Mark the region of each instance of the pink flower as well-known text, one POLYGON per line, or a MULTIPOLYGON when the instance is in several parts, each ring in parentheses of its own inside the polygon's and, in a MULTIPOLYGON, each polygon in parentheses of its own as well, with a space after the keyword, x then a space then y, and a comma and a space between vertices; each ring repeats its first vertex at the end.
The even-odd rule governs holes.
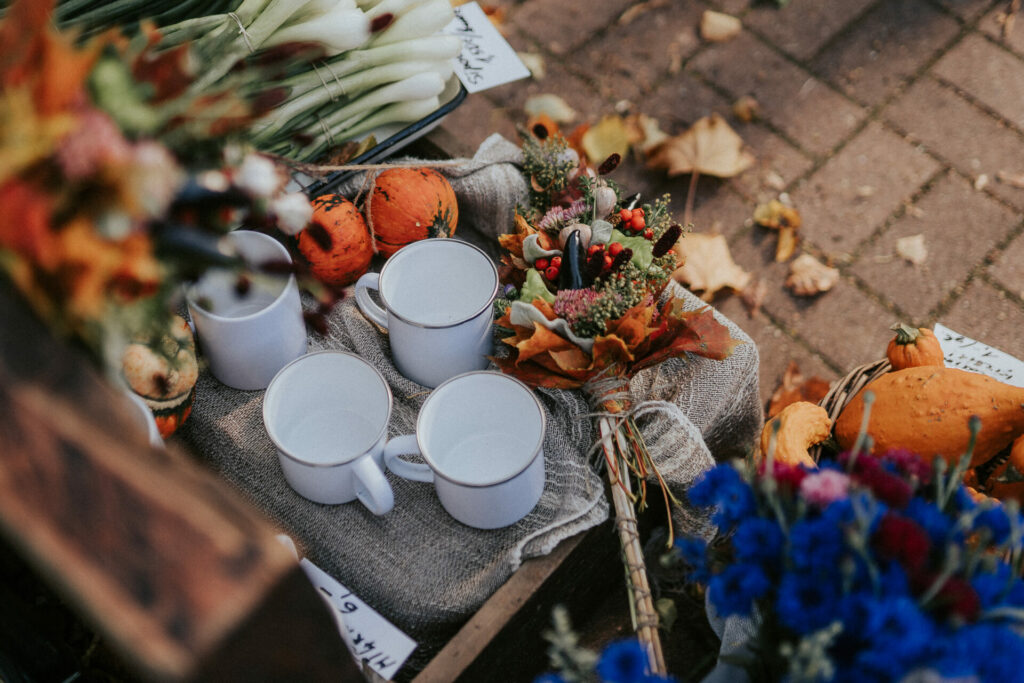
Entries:
POLYGON ((800 483, 800 492, 803 498, 811 504, 823 507, 830 503, 847 497, 850 480, 847 475, 839 471, 826 469, 806 475, 800 483))

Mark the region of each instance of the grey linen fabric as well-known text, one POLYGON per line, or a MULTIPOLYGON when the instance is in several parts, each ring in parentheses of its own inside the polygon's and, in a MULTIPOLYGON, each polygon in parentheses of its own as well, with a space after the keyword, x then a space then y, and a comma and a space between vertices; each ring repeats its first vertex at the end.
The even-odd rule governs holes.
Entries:
MULTIPOLYGON (((455 632, 526 559, 548 553, 562 540, 602 522, 610 515, 602 478, 591 466, 587 453, 597 435, 590 407, 579 391, 537 390, 547 418, 544 452, 546 472, 544 494, 535 509, 521 521, 504 529, 486 531, 465 527, 446 514, 430 485, 387 475, 396 496, 393 511, 376 517, 358 502, 333 506, 314 503, 299 496, 286 483, 262 421, 262 391, 244 392, 223 386, 204 370, 200 377, 192 416, 182 431, 197 454, 297 541, 303 553, 420 643, 399 678, 422 668, 455 632)), ((678 496, 719 458, 741 454, 761 428, 756 347, 739 328, 716 312, 717 316, 743 344, 724 363, 695 357, 670 360, 633 378, 630 389, 638 402, 662 401, 638 420, 654 458, 678 496)), ((496 235, 511 230, 515 203, 525 198, 526 188, 515 162, 520 160, 518 148, 496 135, 484 143, 474 158, 459 167, 439 169, 450 177, 461 207, 458 236, 498 254, 496 235)), ((329 315, 327 335, 310 335, 309 350, 340 349, 355 352, 381 370, 395 398, 388 437, 411 433, 428 390, 402 376, 390 361, 387 335, 361 315, 351 298, 345 300, 329 315)), ((708 534, 708 520, 681 506, 674 515, 679 532, 708 534)), ((686 299, 689 309, 704 305, 680 286, 673 293, 686 299)), ((350 193, 362 180, 355 177, 348 186, 350 193)))

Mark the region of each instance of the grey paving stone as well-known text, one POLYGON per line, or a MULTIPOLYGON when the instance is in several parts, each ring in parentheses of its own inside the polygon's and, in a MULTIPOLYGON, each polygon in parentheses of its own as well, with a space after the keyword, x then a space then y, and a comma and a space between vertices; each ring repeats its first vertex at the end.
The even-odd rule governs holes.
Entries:
POLYGON ((1019 223, 1019 216, 981 192, 961 177, 948 173, 937 182, 915 204, 917 211, 909 212, 892 225, 868 248, 853 267, 853 271, 875 291, 882 294, 911 318, 907 321, 923 324, 933 310, 958 286, 962 285, 969 274, 1019 223), (919 265, 911 264, 896 254, 897 239, 923 234, 928 253, 926 261, 919 265))
POLYGON ((937 62, 933 70, 936 75, 954 84, 996 112, 1019 129, 1024 130, 1024 79, 1019 77, 1024 70, 1024 61, 989 41, 979 34, 970 34, 937 62))
POLYGON ((579 47, 613 23, 622 12, 633 4, 634 0, 603 0, 599 2, 566 2, 562 0, 528 0, 510 11, 509 23, 555 54, 566 54, 579 47))
POLYGON ((773 2, 756 3, 743 17, 743 21, 763 35, 780 48, 800 60, 805 60, 811 57, 828 41, 869 6, 875 0, 843 0, 839 2, 823 2, 819 0, 792 0, 782 9, 773 2))
POLYGON ((1020 334, 1024 327, 1024 311, 1019 304, 982 280, 974 280, 947 313, 939 317, 938 321, 960 333, 999 349, 1019 359, 1024 360, 1024 335, 1020 334))
POLYGON ((736 39, 705 48, 692 59, 689 65, 730 94, 733 99, 743 95, 752 95, 759 102, 765 118, 812 154, 824 155, 850 134, 864 116, 866 112, 747 32, 743 32, 736 39))
POLYGON ((1020 172, 1024 170, 1024 138, 975 107, 952 91, 927 77, 917 82, 905 93, 883 110, 883 116, 934 154, 949 162, 962 173, 976 179, 984 175, 989 181, 986 189, 1020 208, 1024 208, 1024 190, 995 180, 1000 171, 1020 172))
POLYGON ((1018 234, 1002 254, 997 257, 990 270, 991 275, 1003 286, 1020 299, 1024 299, 1024 234, 1018 234))
POLYGON ((803 217, 802 231, 806 238, 829 254, 852 253, 859 244, 873 233, 940 168, 938 163, 895 134, 884 129, 876 123, 871 123, 852 141, 792 193, 793 201, 803 217))
POLYGON ((907 78, 913 75, 942 49, 961 30, 956 20, 936 9, 923 0, 895 0, 878 4, 848 32, 828 46, 813 62, 813 70, 865 105, 875 105, 891 95, 907 78))

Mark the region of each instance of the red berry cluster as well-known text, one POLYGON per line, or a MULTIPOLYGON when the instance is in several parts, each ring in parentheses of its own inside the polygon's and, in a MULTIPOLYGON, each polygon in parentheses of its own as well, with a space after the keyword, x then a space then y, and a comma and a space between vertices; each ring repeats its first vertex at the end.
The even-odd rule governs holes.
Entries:
POLYGON ((542 273, 546 279, 552 282, 558 280, 562 262, 561 256, 555 256, 549 259, 547 258, 538 258, 534 263, 534 268, 542 273))
POLYGON ((603 270, 607 271, 612 265, 615 259, 624 248, 622 244, 618 242, 612 242, 607 245, 603 244, 591 244, 587 250, 588 257, 593 257, 594 253, 599 253, 603 254, 604 261, 603 270))
POLYGON ((621 220, 620 228, 623 232, 632 233, 635 235, 641 235, 648 240, 653 240, 654 234, 653 229, 647 227, 646 225, 644 212, 642 208, 626 209, 624 208, 619 211, 619 216, 621 220))

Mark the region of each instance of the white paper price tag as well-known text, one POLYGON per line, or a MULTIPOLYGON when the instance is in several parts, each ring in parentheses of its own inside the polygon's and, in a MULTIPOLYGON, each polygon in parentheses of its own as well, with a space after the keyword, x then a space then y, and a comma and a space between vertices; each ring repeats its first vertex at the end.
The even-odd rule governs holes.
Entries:
POLYGON ((460 37, 463 41, 461 52, 455 59, 455 73, 469 92, 473 93, 527 77, 531 73, 518 57, 515 51, 501 35, 475 1, 454 7, 455 19, 444 29, 444 33, 460 37))
POLYGON ((342 634, 357 662, 367 662, 383 678, 391 680, 418 644, 308 559, 301 559, 300 565, 316 588, 327 601, 338 613, 347 632, 342 634))
POLYGON ((1024 362, 1004 352, 958 333, 936 322, 933 331, 939 341, 943 352, 946 367, 956 368, 988 375, 1002 382, 1018 387, 1024 387, 1024 362))

